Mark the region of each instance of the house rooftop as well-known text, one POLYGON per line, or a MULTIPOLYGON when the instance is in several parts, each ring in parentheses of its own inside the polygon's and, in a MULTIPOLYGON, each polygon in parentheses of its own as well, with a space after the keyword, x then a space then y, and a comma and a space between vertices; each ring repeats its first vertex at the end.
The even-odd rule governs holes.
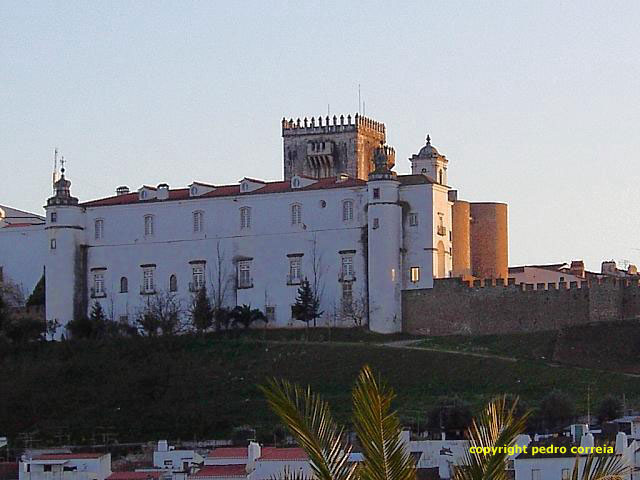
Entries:
MULTIPOLYGON (((237 464, 235 465, 212 465, 203 467, 190 477, 194 478, 211 477, 247 477, 246 466, 243 464, 237 464)), ((118 480, 129 480, 127 479, 115 479, 118 480)))

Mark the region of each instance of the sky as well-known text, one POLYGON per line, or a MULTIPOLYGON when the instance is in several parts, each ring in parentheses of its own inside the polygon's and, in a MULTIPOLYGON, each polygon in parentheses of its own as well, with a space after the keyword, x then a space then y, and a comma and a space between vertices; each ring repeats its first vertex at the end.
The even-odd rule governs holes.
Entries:
POLYGON ((216 184, 234 183, 245 176, 276 180, 282 177, 281 118, 356 113, 359 84, 367 115, 386 124, 389 144, 396 148, 397 172, 409 173, 408 157, 420 149, 428 132, 439 151, 449 159, 449 183, 465 201, 502 201, 509 204, 509 265, 560 262, 583 258, 591 270, 607 259, 640 263, 640 203, 638 199, 640 128, 640 2, 592 1, 467 1, 413 2, 143 1, 57 2, 0 0, 0 204, 40 213, 51 188, 54 148, 64 155, 73 194, 82 201, 112 195, 117 186, 166 183, 180 188, 195 180, 216 184))

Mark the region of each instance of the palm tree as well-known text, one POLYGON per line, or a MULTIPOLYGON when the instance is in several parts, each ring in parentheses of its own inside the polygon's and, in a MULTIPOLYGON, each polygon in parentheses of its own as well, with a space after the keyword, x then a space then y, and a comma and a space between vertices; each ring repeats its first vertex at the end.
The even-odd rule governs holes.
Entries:
MULTIPOLYGON (((309 456, 314 479, 321 480, 416 480, 416 470, 401 439, 401 427, 396 413, 391 410, 391 402, 396 394, 383 382, 375 377, 369 367, 364 366, 359 375, 352 394, 353 406, 353 424, 363 451, 364 461, 357 465, 348 462, 351 447, 343 439, 344 428, 339 427, 333 419, 328 403, 312 391, 282 380, 271 380, 261 388, 270 406, 309 456)), ((501 447, 514 445, 518 435, 524 432, 529 412, 522 415, 516 415, 517 400, 511 401, 505 396, 492 400, 467 431, 470 447, 501 447)), ((507 480, 507 449, 501 448, 497 454, 467 454, 463 463, 455 472, 454 480, 507 480)), ((580 475, 580 456, 576 458, 571 480, 621 480, 631 470, 619 456, 597 455, 592 454, 585 459, 583 471, 580 475)), ((285 472, 284 479, 294 480, 291 475, 285 472)))
POLYGON ((230 316, 232 320, 233 325, 242 324, 246 330, 251 324, 259 320, 267 322, 267 318, 261 310, 257 309, 253 309, 248 305, 245 304, 241 306, 237 306, 230 312, 230 316))
POLYGON ((351 448, 343 439, 344 428, 338 426, 333 419, 328 403, 308 388, 303 388, 283 380, 270 380, 266 386, 261 387, 271 408, 280 418, 300 445, 308 453, 315 480, 415 480, 415 468, 400 438, 401 429, 397 414, 391 410, 391 402, 395 396, 394 392, 384 383, 376 379, 369 367, 365 366, 359 374, 353 392, 353 421, 363 449, 364 461, 358 466, 348 461, 351 448))

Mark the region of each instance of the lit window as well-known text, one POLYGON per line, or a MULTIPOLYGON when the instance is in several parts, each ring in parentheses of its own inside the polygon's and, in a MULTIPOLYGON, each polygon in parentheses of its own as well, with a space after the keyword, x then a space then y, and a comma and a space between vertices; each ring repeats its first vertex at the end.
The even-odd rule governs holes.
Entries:
POLYGON ((193 232, 198 233, 198 232, 202 232, 204 229, 203 221, 204 219, 203 217, 204 215, 202 211, 195 211, 197 212, 193 212, 193 232))
POLYGON ((95 273, 93 277, 93 294, 96 296, 100 296, 104 295, 104 274, 102 273, 95 273))
POLYGON ((343 280, 348 281, 353 280, 354 274, 353 259, 353 255, 343 255, 341 261, 341 275, 343 280))
POLYGON ((301 215, 302 209, 301 205, 297 204, 293 204, 291 207, 291 221, 292 225, 297 225, 302 223, 301 220, 301 215))
POLYGON ((299 257, 290 259, 288 284, 296 284, 300 283, 301 279, 301 261, 299 257))
POLYGON ((94 237, 97 241, 98 240, 103 238, 104 230, 104 220, 102 219, 96 219, 94 222, 94 237))
POLYGON ((205 269, 204 264, 198 264, 192 266, 192 291, 198 291, 205 286, 205 269))
POLYGON ((251 208, 249 207, 241 207, 240 210, 240 224, 241 228, 250 228, 251 224, 251 208))
POLYGON ((379 218, 374 218, 372 227, 374 230, 379 228, 379 218))
POLYGON ((417 226, 418 224, 418 214, 416 213, 410 213, 409 216, 409 225, 412 226, 417 226))
POLYGON ((250 262, 248 261, 242 261, 238 263, 238 288, 250 288, 253 286, 251 277, 250 262))
POLYGON ((415 266, 410 268, 410 276, 411 282, 415 283, 419 282, 420 278, 420 267, 415 266))
POLYGON ((169 279, 169 288, 170 292, 176 292, 178 289, 178 285, 177 276, 174 274, 172 274, 169 279))
POLYGON ((121 277, 120 282, 120 293, 127 293, 128 291, 128 281, 127 277, 121 277))
POLYGON ((52 223, 56 223, 57 221, 57 212, 51 212, 50 217, 51 224, 52 223))
POLYGON ((154 267, 146 267, 143 271, 143 293, 153 293, 155 285, 154 282, 154 267))
POLYGON ((378 188, 374 188, 373 191, 373 198, 375 199, 379 199, 380 197, 380 189, 378 188))
POLYGON ((153 215, 145 215, 144 218, 144 232, 145 236, 152 236, 154 233, 154 219, 153 215))
POLYGON ((50 242, 50 249, 56 249, 56 239, 51 239, 50 242))
POLYGON ((343 206, 342 213, 342 219, 344 222, 348 222, 353 220, 353 201, 351 200, 345 200, 342 205, 343 206))

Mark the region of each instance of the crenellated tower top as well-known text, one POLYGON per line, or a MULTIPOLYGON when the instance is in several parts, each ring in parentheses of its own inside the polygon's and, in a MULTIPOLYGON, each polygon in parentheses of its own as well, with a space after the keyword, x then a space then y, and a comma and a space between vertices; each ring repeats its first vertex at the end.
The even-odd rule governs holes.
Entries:
MULTIPOLYGON (((283 162, 284 178, 288 180, 295 175, 323 178, 344 174, 366 180, 369 173, 375 169, 373 161, 375 148, 386 141, 386 127, 383 123, 357 113, 353 115, 340 115, 282 119, 281 124, 282 129, 284 157, 283 162)), ((395 152, 390 156, 390 169, 395 163, 395 152)))

